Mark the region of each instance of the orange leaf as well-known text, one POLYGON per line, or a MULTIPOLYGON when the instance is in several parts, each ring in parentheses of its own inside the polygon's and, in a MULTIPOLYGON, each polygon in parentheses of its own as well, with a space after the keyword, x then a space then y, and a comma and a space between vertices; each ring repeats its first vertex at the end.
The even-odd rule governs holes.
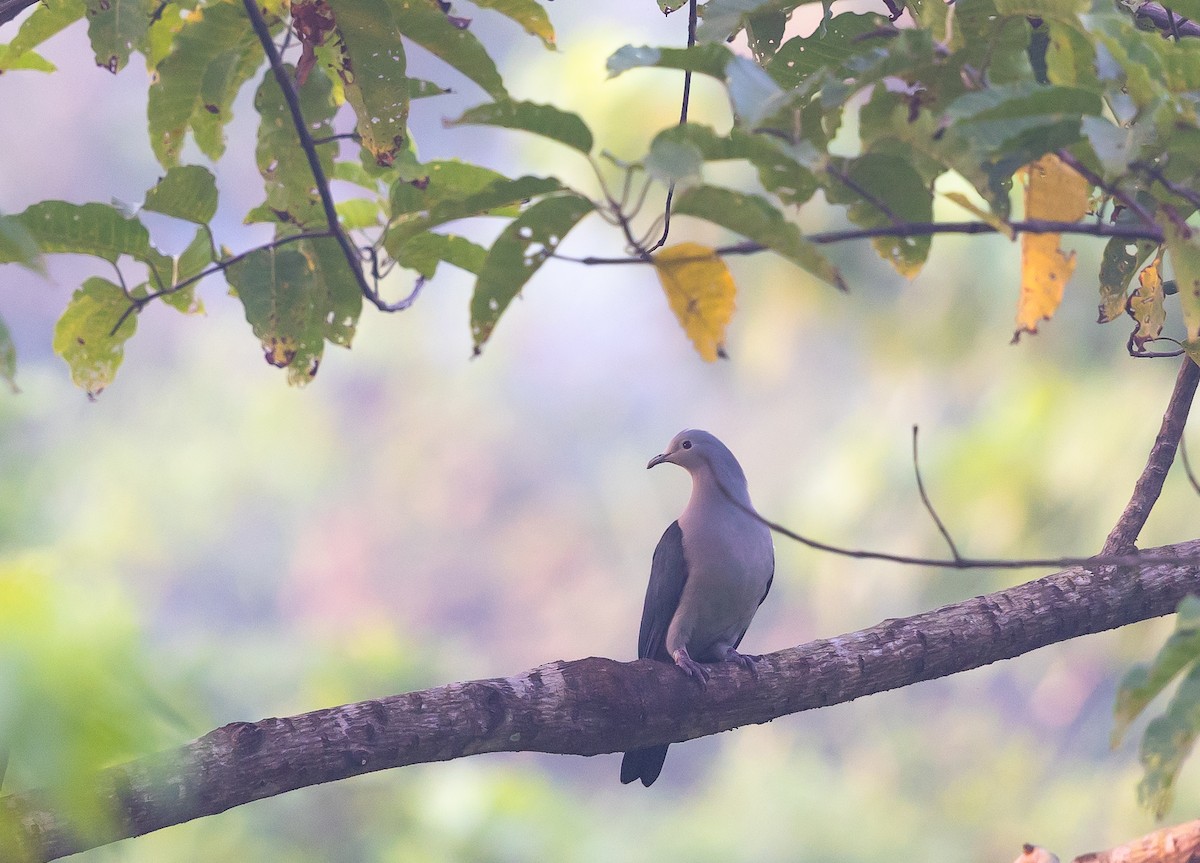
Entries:
MULTIPOLYGON (((1061 302, 1065 285, 1074 272, 1076 261, 1074 250, 1068 254, 1060 250, 1060 234, 1023 234, 1022 242, 1021 289, 1017 312, 1017 328, 1012 341, 1017 341, 1023 332, 1036 333, 1039 322, 1051 318, 1061 302)), ((1025 193, 1026 219, 1075 222, 1087 212, 1090 183, 1053 154, 1047 154, 1021 171, 1026 180, 1025 193)))
POLYGON ((1161 249, 1154 261, 1139 273, 1139 287, 1132 292, 1129 301, 1129 312, 1138 325, 1131 335, 1131 343, 1138 352, 1144 350, 1146 343, 1159 338, 1165 322, 1164 295, 1161 271, 1163 257, 1161 249))
POLYGON ((653 262, 671 308, 701 357, 709 363, 724 355, 725 330, 732 317, 735 305, 736 288, 731 274, 721 258, 708 246, 687 242, 665 248, 654 256, 653 262))

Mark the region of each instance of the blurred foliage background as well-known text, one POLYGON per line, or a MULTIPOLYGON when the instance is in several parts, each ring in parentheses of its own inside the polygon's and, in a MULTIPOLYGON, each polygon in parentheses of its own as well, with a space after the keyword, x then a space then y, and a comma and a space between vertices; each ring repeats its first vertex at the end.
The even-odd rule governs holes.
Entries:
MULTIPOLYGON (((703 365, 677 327, 650 267, 547 264, 481 357, 470 361, 469 282, 446 272, 402 315, 365 314, 353 350, 328 352, 316 383, 297 391, 261 359, 238 305, 213 280, 200 290, 208 315, 189 319, 150 305, 116 384, 89 404, 50 349, 53 321, 92 264, 51 258, 49 280, 7 266, 0 281, 0 308, 20 352, 19 395, 0 394, 0 733, 13 747, 4 789, 71 784, 91 767, 188 740, 214 727, 465 679, 506 675, 552 659, 599 655, 631 660, 653 544, 687 499, 686 474, 643 467, 681 427, 710 428, 740 456, 763 514, 829 542, 918 554, 943 551, 913 483, 909 429, 921 425, 923 478, 964 554, 1010 556, 1094 554, 1122 508, 1156 431, 1177 363, 1128 359, 1124 323, 1096 327, 1094 288, 1100 242, 1074 241, 1082 262, 1061 311, 1038 335, 1011 346, 1018 250, 1002 238, 940 239, 920 277, 904 283, 863 243, 832 251, 852 290, 842 296, 768 255, 731 261, 741 291, 726 363, 703 365)), ((663 777, 652 790, 617 785, 617 757, 487 756, 393 771, 294 793, 79 856, 85 861, 231 859, 246 861, 1010 860, 1030 840, 1066 856, 1124 841, 1154 826, 1135 803, 1137 729, 1110 752, 1112 693, 1130 663, 1152 657, 1170 624, 1160 620, 1060 645, 979 671, 674 747, 663 777)), ((116 78, 93 66, 84 30, 72 27, 48 46, 59 73, 0 76, 0 209, 11 213, 46 197, 82 202, 136 196, 159 176, 144 136, 144 80, 136 62, 116 78)), ((604 57, 625 43, 680 43, 685 22, 639 0, 551 5, 560 51, 534 52, 507 21, 481 10, 473 22, 518 97, 572 104, 620 157, 636 159, 677 110, 680 76, 655 69, 605 82, 604 57)), ((744 645, 764 653, 1011 585, 1038 573, 937 572, 824 557, 780 540, 775 587, 744 645)), ((413 120, 424 158, 460 156, 510 172, 587 170, 552 148, 510 132, 439 127, 479 98, 469 83, 410 56, 410 73, 452 84, 457 95, 416 105, 413 120)), ((258 190, 249 86, 239 99, 228 152, 217 169, 223 210, 243 213, 258 190)), ((1143 537, 1143 546, 1195 537, 1194 496, 1177 467, 1143 537)), ((729 111, 714 83, 697 78, 692 117, 727 127, 729 111)), ((616 237, 589 223, 566 241, 566 254, 617 254, 616 237)), ((225 241, 249 248, 269 235, 217 216, 225 241)), ((1194 766, 1184 770, 1173 821, 1200 804, 1194 766)), ((672 239, 726 239, 679 218, 672 239)))

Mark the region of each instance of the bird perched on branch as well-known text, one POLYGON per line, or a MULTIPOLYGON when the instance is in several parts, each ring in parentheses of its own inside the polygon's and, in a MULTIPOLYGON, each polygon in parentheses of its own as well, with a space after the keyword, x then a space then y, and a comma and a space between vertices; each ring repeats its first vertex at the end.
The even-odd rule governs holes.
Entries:
MULTIPOLYGON (((735 662, 751 670, 758 657, 741 654, 736 650, 771 584, 774 570, 774 554, 769 528, 754 517, 744 472, 730 450, 710 432, 688 429, 675 436, 665 451, 651 459, 647 468, 670 462, 686 469, 692 477, 692 496, 679 518, 666 529, 654 553, 641 622, 637 656, 673 663, 703 686, 710 675, 703 663, 735 662)), ((623 756, 620 778, 623 784, 639 779, 647 788, 657 779, 665 760, 668 744, 627 751, 623 756)))

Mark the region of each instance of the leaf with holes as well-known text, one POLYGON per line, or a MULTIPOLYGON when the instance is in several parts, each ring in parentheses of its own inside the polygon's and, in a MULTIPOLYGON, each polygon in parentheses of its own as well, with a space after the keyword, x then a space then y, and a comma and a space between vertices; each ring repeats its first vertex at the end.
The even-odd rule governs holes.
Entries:
POLYGON ((313 375, 323 347, 322 321, 317 299, 319 288, 308 258, 298 250, 287 248, 257 249, 227 268, 225 277, 244 306, 246 318, 262 345, 266 361, 280 369, 298 365, 303 375, 311 368, 313 375))
POLYGON ((408 81, 405 75, 406 61, 400 30, 393 18, 387 0, 326 0, 332 12, 336 28, 330 51, 322 52, 335 60, 330 70, 341 79, 346 99, 354 111, 361 142, 379 165, 386 166, 393 162, 396 152, 405 145, 409 107, 408 81))
POLYGON ((527 131, 572 147, 586 154, 592 150, 593 138, 591 131, 578 115, 547 105, 542 105, 530 102, 516 102, 504 101, 485 104, 468 110, 457 119, 444 121, 446 126, 471 125, 488 125, 527 131))
POLYGON ((471 328, 477 354, 490 336, 499 318, 520 290, 550 256, 567 233, 595 208, 589 199, 574 194, 562 194, 542 199, 529 207, 503 231, 491 247, 480 271, 471 302, 471 328))
POLYGON ((155 4, 149 0, 87 0, 87 16, 89 20, 89 36, 97 64, 115 74, 126 65, 133 49, 143 46, 150 26, 155 4))
MULTIPOLYGON (((261 117, 259 125, 256 158, 266 191, 266 201, 252 214, 256 218, 277 223, 285 234, 325 228, 325 216, 306 155, 298 142, 288 106, 274 76, 266 74, 256 94, 254 104, 261 117)), ((332 97, 332 85, 328 77, 316 74, 299 92, 302 111, 314 136, 324 136, 332 133, 331 121, 336 109, 332 97)), ((318 153, 322 168, 329 174, 333 164, 333 147, 320 147, 318 153)))
POLYGON ((673 212, 679 215, 688 215, 718 224, 782 255, 808 272, 841 290, 845 290, 845 284, 839 272, 819 251, 815 245, 803 238, 796 226, 787 221, 781 213, 760 196, 750 195, 712 186, 697 186, 676 197, 673 212))
POLYGON ((766 65, 767 72, 783 87, 796 88, 810 75, 823 68, 840 69, 847 60, 860 55, 863 38, 870 33, 884 30, 888 25, 887 17, 876 13, 858 13, 848 12, 832 17, 824 26, 808 36, 795 36, 783 44, 766 65))
POLYGON ((726 68, 733 56, 732 52, 722 44, 708 43, 686 48, 664 48, 627 45, 619 49, 609 57, 606 63, 609 77, 615 77, 634 68, 652 67, 696 72, 708 75, 721 81, 725 80, 726 68))
POLYGON ((66 309, 55 325, 53 348, 69 365, 74 383, 84 389, 93 398, 112 382, 123 359, 124 344, 136 331, 136 314, 129 313, 131 302, 120 287, 102 278, 92 276, 74 294, 66 309))
POLYGON ((1103 253, 1099 276, 1100 302, 1098 312, 1098 323, 1105 323, 1115 320, 1126 311, 1128 288, 1134 274, 1154 251, 1157 245, 1149 241, 1134 241, 1113 236, 1108 242, 1103 253))

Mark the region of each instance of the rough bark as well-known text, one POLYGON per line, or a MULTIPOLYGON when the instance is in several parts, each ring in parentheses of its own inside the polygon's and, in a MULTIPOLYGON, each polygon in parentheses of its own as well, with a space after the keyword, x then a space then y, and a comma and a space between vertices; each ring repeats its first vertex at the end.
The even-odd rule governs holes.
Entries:
POLYGON ((1073 863, 1194 863, 1200 859, 1200 820, 1195 820, 1153 832, 1130 842, 1104 851, 1087 853, 1076 857, 1073 863))
POLYGON ((1120 568, 1070 569, 1012 588, 832 638, 819 640, 762 657, 756 676, 733 666, 717 668, 705 690, 667 664, 647 660, 625 663, 599 658, 552 662, 508 678, 469 681, 287 717, 229 724, 177 749, 109 769, 96 776, 92 792, 117 815, 105 826, 82 825, 50 807, 45 796, 34 791, 0 798, 0 815, 30 859, 48 860, 207 815, 290 790, 393 767, 505 750, 592 755, 699 737, 979 667, 1061 641, 1170 613, 1184 595, 1200 590, 1200 540, 1147 551, 1181 561, 1120 568))

